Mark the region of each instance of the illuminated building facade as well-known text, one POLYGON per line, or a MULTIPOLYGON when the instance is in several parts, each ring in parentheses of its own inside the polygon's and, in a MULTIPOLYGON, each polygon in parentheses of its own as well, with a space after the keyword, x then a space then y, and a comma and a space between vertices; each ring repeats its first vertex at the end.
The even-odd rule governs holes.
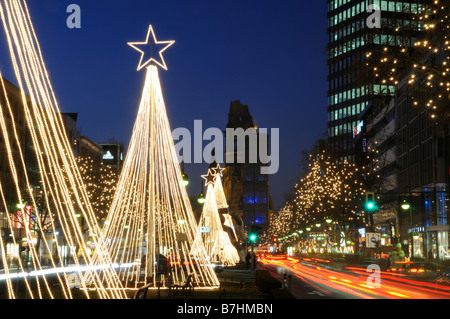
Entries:
POLYGON ((422 25, 412 20, 412 15, 421 10, 423 1, 412 0, 408 1, 362 0, 328 0, 328 125, 328 141, 335 155, 341 160, 355 161, 355 147, 354 138, 359 132, 362 124, 359 114, 370 105, 376 113, 383 108, 382 100, 387 96, 393 96, 395 89, 395 85, 379 83, 370 76, 368 71, 364 67, 367 52, 381 46, 395 46, 401 43, 412 46, 422 25), (380 15, 379 28, 368 23, 373 12, 370 6, 375 5, 381 10, 380 15), (400 26, 410 26, 409 32, 403 30, 401 35, 395 34, 395 27, 400 26))
MULTIPOLYGON (((22 191, 25 186, 25 173, 28 177, 34 194, 38 195, 41 189, 40 184, 39 170, 30 133, 26 126, 24 110, 22 103, 22 95, 20 89, 6 79, 2 78, 5 88, 7 97, 4 96, 3 91, 0 94, 0 102, 8 136, 14 136, 14 127, 17 133, 17 141, 12 141, 11 155, 13 160, 16 165, 16 171, 22 191), (23 154, 23 158, 26 164, 27 172, 21 169, 19 163, 21 154, 23 154), (8 108, 7 100, 9 100, 10 111, 8 108)), ((9 208, 9 212, 0 211, 0 225, 2 228, 2 235, 7 239, 3 229, 7 229, 7 222, 8 214, 16 213, 18 201, 14 183, 3 134, 0 134, 0 181, 3 186, 5 200, 9 208)))
POLYGON ((448 143, 450 132, 447 122, 444 133, 431 117, 427 109, 414 106, 413 93, 416 86, 424 85, 424 81, 418 82, 412 87, 406 86, 407 78, 398 86, 397 109, 398 126, 397 130, 398 140, 398 188, 401 201, 405 200, 411 207, 402 211, 402 239, 409 241, 407 247, 409 254, 416 258, 425 258, 429 260, 437 260, 446 261, 450 260, 449 248, 450 244, 450 230, 448 220, 448 188, 450 175, 449 166, 449 152, 448 143))
POLYGON ((104 150, 102 146, 94 141, 85 136, 81 136, 80 138, 79 145, 79 156, 90 158, 93 160, 93 171, 99 171, 99 169, 101 165, 103 160, 104 150))
POLYGON ((79 131, 77 127, 78 113, 61 113, 62 118, 66 131, 67 137, 72 148, 74 155, 74 156, 78 156, 80 149, 80 135, 79 131))
POLYGON ((124 149, 123 144, 116 142, 112 142, 110 143, 102 143, 98 144, 103 148, 102 162, 106 165, 110 165, 114 166, 117 170, 117 174, 119 175, 122 168, 123 163, 124 159, 124 149))
MULTIPOLYGON (((448 125, 443 131, 430 116, 429 110, 418 106, 427 104, 425 94, 418 95, 419 88, 426 87, 425 78, 414 83, 409 81, 410 74, 407 74, 396 83, 394 96, 381 95, 369 102, 358 118, 362 123, 354 133, 356 161, 362 165, 369 165, 373 159, 373 176, 377 178, 377 182, 370 184, 371 190, 376 193, 379 208, 373 217, 375 229, 400 242, 407 256, 414 258, 445 261, 450 259, 449 249, 448 198, 449 172, 448 125), (366 162, 367 156, 372 158, 366 162)), ((420 40, 422 25, 407 23, 408 19, 402 19, 402 40, 412 44, 416 39, 420 40), (405 28, 405 25, 411 25, 411 29, 405 28)), ((415 14, 427 1, 411 1, 409 6, 402 1, 402 9, 408 8, 415 14)), ((372 35, 372 40, 377 38, 372 35)))
POLYGON ((426 114, 412 107, 409 94, 405 89, 405 79, 392 83, 384 83, 374 77, 372 71, 365 67, 366 53, 383 48, 399 46, 411 47, 420 36, 423 29, 423 22, 413 19, 414 15, 421 12, 425 4, 429 2, 425 0, 393 1, 375 0, 328 0, 328 85, 328 144, 340 160, 354 160, 361 165, 368 165, 367 158, 373 161, 373 176, 379 179, 370 185, 368 190, 379 194, 378 203, 380 208, 373 216, 375 229, 395 240, 400 240, 407 255, 419 258, 443 259, 448 258, 448 242, 447 200, 443 192, 447 184, 445 178, 448 168, 444 167, 443 144, 433 131, 430 119, 426 119, 426 114), (380 8, 379 26, 369 26, 369 17, 373 14, 372 4, 380 8), (399 204, 404 198, 408 201, 414 211, 403 211, 399 204))

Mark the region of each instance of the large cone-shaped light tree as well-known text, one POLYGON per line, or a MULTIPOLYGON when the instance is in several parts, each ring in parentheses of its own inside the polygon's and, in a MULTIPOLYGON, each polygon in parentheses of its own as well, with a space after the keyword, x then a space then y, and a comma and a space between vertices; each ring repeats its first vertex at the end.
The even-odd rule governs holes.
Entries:
POLYGON ((0 236, 0 253, 1 272, 0 298, 20 299, 91 298, 127 298, 107 253, 106 247, 100 238, 100 230, 85 187, 76 163, 71 144, 68 139, 64 125, 26 2, 22 0, 0 0, 0 18, 5 32, 1 35, 6 39, 18 88, 5 80, 0 71, 0 136, 1 142, 0 152, 6 163, 0 176, 0 215, 3 231, 7 236, 0 236), (89 242, 95 247, 98 256, 97 265, 93 269, 89 242), (74 296, 72 289, 75 284, 80 288, 81 294, 74 296))
POLYGON ((173 41, 157 41, 150 25, 146 42, 129 44, 143 54, 138 69, 146 68, 146 76, 140 104, 130 143, 109 214, 102 233, 103 239, 109 243, 108 247, 112 260, 120 265, 119 276, 128 287, 138 287, 148 284, 167 286, 185 281, 190 276, 194 287, 213 287, 219 284, 217 277, 207 258, 204 248, 191 253, 193 243, 199 231, 183 180, 167 115, 159 78, 157 65, 166 69, 165 63, 161 53, 173 43, 173 41), (150 59, 144 61, 144 47, 150 47, 152 53, 150 59), (160 61, 153 57, 157 49, 159 50, 160 61), (158 49, 161 44, 163 49, 158 49))

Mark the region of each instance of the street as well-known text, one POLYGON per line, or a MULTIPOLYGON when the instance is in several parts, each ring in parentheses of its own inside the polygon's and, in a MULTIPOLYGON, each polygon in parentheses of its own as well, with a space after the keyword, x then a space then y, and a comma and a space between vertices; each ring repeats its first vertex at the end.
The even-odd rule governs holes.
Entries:
POLYGON ((344 269, 340 269, 317 263, 310 259, 306 258, 301 261, 297 258, 288 257, 284 255, 280 256, 270 256, 260 260, 259 268, 269 270, 272 276, 283 282, 286 273, 286 280, 285 287, 298 299, 420 299, 450 299, 450 292, 448 286, 440 287, 434 283, 395 274, 391 274, 384 272, 380 272, 379 282, 373 280, 374 276, 362 267, 347 267, 344 269))

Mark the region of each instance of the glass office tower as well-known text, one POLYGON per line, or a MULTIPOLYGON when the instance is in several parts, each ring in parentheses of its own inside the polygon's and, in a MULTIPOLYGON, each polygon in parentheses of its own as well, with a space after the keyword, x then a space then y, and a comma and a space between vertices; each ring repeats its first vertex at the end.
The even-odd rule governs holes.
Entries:
POLYGON ((382 108, 379 104, 387 100, 386 97, 393 96, 395 91, 395 85, 391 83, 387 84, 377 83, 365 66, 366 54, 378 46, 396 46, 403 44, 410 46, 414 43, 421 26, 411 18, 420 11, 424 1, 346 0, 328 0, 328 88, 328 142, 335 155, 341 160, 355 161, 355 137, 360 131, 363 124, 360 118, 360 113, 369 108, 373 108, 372 113, 382 108), (375 8, 380 8, 379 17, 379 26, 374 22, 375 8), (395 31, 399 27, 401 32, 395 31))

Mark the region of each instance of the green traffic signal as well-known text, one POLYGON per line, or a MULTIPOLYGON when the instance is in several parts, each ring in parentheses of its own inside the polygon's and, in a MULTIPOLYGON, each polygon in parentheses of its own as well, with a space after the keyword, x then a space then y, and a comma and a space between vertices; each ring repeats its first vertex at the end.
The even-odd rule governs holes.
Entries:
POLYGON ((251 233, 253 234, 250 234, 249 239, 251 242, 255 242, 257 239, 257 235, 255 233, 251 233))
POLYGON ((365 201, 365 206, 367 209, 367 210, 371 211, 376 209, 375 198, 375 194, 372 192, 366 192, 365 201))

